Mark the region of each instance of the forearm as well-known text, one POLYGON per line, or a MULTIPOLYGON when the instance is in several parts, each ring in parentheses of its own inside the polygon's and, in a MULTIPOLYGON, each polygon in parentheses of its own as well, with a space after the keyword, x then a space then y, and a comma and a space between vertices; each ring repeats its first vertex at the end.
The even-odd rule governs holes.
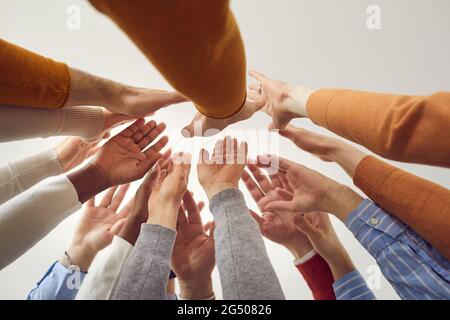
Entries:
POLYGON ((56 262, 49 269, 43 279, 40 280, 36 287, 29 294, 27 298, 29 300, 73 300, 75 297, 86 275, 86 273, 76 270, 68 269, 60 263, 56 262))
POLYGON ((68 175, 68 179, 70 180, 74 187, 77 193, 78 197, 80 203, 83 203, 97 194, 100 193, 110 187, 111 187, 108 183, 105 174, 94 164, 90 163, 84 167, 68 175))
POLYGON ((78 136, 86 140, 91 140, 97 137, 103 131, 104 125, 104 116, 101 108, 93 107, 71 107, 53 110, 28 107, 2 106, 0 109, 0 142, 30 139, 40 137, 44 138, 52 136, 78 136))
POLYGON ((450 162, 450 147, 445 128, 450 118, 450 114, 447 107, 450 103, 450 93, 444 92, 425 97, 395 95, 355 91, 351 90, 323 89, 312 94, 307 101, 307 110, 310 117, 315 123, 331 130, 341 136, 364 146, 383 157, 395 160, 443 166, 448 166, 450 162))
POLYGON ((6 266, 19 257, 40 240, 69 215, 77 210, 81 207, 76 190, 68 178, 63 176, 45 182, 37 188, 25 192, 4 204, 0 208, 0 269, 6 266))
POLYGON ((131 255, 126 262, 122 271, 116 290, 113 295, 113 299, 120 300, 163 300, 167 299, 167 283, 169 278, 170 268, 170 259, 176 235, 175 230, 155 225, 147 224, 143 224, 140 234, 135 247, 131 255))
POLYGON ((446 188, 390 165, 372 156, 368 156, 363 159, 357 167, 353 181, 355 185, 361 189, 366 195, 378 204, 384 209, 407 225, 436 248, 441 254, 450 260, 450 238, 447 231, 450 230, 450 220, 448 216, 450 205, 450 191, 446 188))
POLYGON ((349 187, 345 185, 338 184, 337 186, 327 191, 322 202, 322 206, 320 210, 334 214, 338 218, 342 221, 345 222, 349 215, 356 209, 363 199, 354 191, 349 187))
POLYGON ((337 300, 376 300, 376 298, 371 290, 370 290, 361 274, 355 269, 354 269, 338 278, 333 285, 333 288, 336 295, 337 300))
POLYGON ((63 172, 57 153, 53 148, 35 155, 10 163, 6 166, 0 167, 0 204, 2 204, 28 189, 43 180, 49 177, 58 175, 63 172))
POLYGON ((99 253, 94 260, 86 277, 76 297, 77 300, 106 300, 111 299, 117 285, 123 265, 130 255, 134 247, 128 242, 121 238, 116 236, 109 247, 99 253))
POLYGON ((69 92, 69 75, 67 66, 63 63, 57 62, 0 39, 0 70, 2 70, 2 76, 0 80, 0 105, 25 106, 47 108, 58 108, 64 105, 69 92))
POLYGON ((118 235, 121 238, 125 240, 133 246, 134 246, 139 236, 142 224, 146 223, 146 219, 138 215, 133 215, 133 214, 129 217, 128 217, 123 228, 121 230, 118 235))
POLYGON ((188 3, 179 0, 167 2, 139 0, 135 1, 133 6, 126 5, 123 1, 117 1, 91 0, 90 2, 99 10, 111 18, 138 46, 146 56, 176 90, 195 104, 199 111, 208 116, 215 118, 225 118, 237 113, 244 104, 246 96, 246 69, 244 45, 235 19, 228 6, 228 0, 208 1, 203 0, 188 3), (178 38, 181 33, 185 36, 183 42, 178 38), (165 43, 165 46, 156 46, 155 43, 165 43), (192 79, 196 79, 194 84, 192 79))
POLYGON ((237 189, 226 189, 215 195, 210 200, 210 208, 216 224, 215 235, 216 258, 221 280, 224 299, 284 299, 284 295, 277 277, 267 254, 260 231, 256 223, 249 214, 242 193, 237 189))
POLYGON ((296 267, 302 275, 307 284, 310 289, 315 300, 335 300, 336 298, 334 293, 333 286, 334 280, 332 272, 328 263, 318 254, 312 251, 309 256, 303 257, 303 259, 298 259, 294 262, 296 267))

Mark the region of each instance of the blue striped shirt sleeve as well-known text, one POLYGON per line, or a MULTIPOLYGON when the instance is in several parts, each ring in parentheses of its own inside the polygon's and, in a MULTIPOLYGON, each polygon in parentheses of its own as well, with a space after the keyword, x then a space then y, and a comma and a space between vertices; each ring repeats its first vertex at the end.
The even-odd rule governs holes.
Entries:
POLYGON ((50 267, 41 280, 37 284, 37 286, 28 294, 27 300, 74 300, 77 293, 86 274, 86 273, 68 269, 59 262, 55 262, 50 267))
POLYGON ((374 203, 366 199, 350 214, 345 223, 357 239, 376 260, 382 273, 391 284, 402 299, 418 300, 450 299, 450 262, 433 247, 407 226, 374 203))
POLYGON ((357 270, 354 270, 341 278, 334 282, 333 287, 337 300, 377 300, 373 293, 368 287, 365 280, 357 270))

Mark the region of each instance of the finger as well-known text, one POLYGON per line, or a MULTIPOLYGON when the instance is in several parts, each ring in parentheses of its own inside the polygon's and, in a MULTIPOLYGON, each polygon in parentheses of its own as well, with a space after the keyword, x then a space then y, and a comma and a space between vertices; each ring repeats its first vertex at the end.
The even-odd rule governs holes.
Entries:
POLYGON ((86 203, 86 207, 95 207, 95 196, 93 196, 93 197, 89 199, 86 203))
POLYGON ((140 127, 144 125, 145 121, 145 120, 141 118, 136 121, 131 125, 125 129, 120 133, 119 134, 127 138, 131 138, 135 132, 139 130, 140 127))
POLYGON ((287 191, 287 190, 281 188, 277 188, 276 191, 277 194, 281 199, 289 201, 292 200, 293 196, 293 194, 292 193, 287 191))
POLYGON ((259 95, 261 94, 259 94, 260 92, 261 84, 252 83, 249 85, 249 89, 254 92, 258 94, 259 95))
POLYGON ((183 197, 183 201, 184 207, 187 212, 189 223, 194 224, 202 224, 201 216, 197 205, 193 197, 190 192, 185 192, 184 196, 183 197))
POLYGON ((134 197, 130 199, 124 207, 120 210, 118 214, 121 217, 119 218, 124 218, 126 217, 132 212, 135 200, 135 197, 134 197))
POLYGON ((198 201, 197 208, 198 206, 198 211, 200 212, 204 209, 205 205, 206 204, 202 201, 200 201, 199 203, 198 201))
POLYGON ((168 144, 169 140, 170 139, 166 136, 163 136, 153 145, 145 150, 144 153, 146 157, 152 161, 155 161, 155 158, 161 158, 162 155, 158 153, 168 144))
POLYGON ((258 185, 248 173, 244 170, 242 175, 242 179, 250 194, 257 204, 264 196, 264 192, 260 189, 258 185))
POLYGON ((247 162, 248 149, 248 145, 247 142, 243 141, 244 142, 241 142, 237 151, 237 164, 246 164, 247 162))
POLYGON ((156 126, 156 122, 153 120, 147 123, 139 128, 133 135, 132 138, 135 143, 137 143, 144 137, 148 135, 148 133, 152 131, 156 126))
POLYGON ((253 164, 248 164, 248 166, 247 166, 255 179, 264 193, 267 193, 274 189, 269 179, 263 173, 258 167, 253 164))
POLYGON ((280 157, 273 155, 262 155, 257 157, 257 161, 256 165, 259 167, 265 168, 269 168, 274 166, 278 166, 278 169, 283 172, 288 172, 289 168, 296 164, 296 163, 286 159, 282 157, 280 157))
POLYGON ((308 236, 308 238, 314 237, 318 231, 318 230, 314 228, 312 224, 301 214, 298 214, 294 216, 293 221, 296 228, 303 233, 308 236))
POLYGON ((130 184, 121 185, 117 192, 112 199, 112 200, 109 206, 107 207, 114 211, 117 211, 126 195, 127 192, 129 188, 130 184))
POLYGON ((220 139, 218 140, 217 140, 214 146, 213 152, 212 154, 212 158, 222 158, 223 154, 223 151, 225 140, 220 139))
POLYGON ((281 180, 279 174, 271 174, 273 175, 268 175, 269 178, 273 188, 275 189, 278 188, 283 188, 283 185, 281 180))
POLYGON ((125 218, 117 221, 113 224, 109 231, 114 235, 117 235, 121 231, 124 226, 126 222, 126 220, 125 218))
POLYGON ((265 76, 262 74, 256 71, 252 70, 249 73, 250 76, 258 81, 262 83, 266 81, 267 80, 266 76, 265 76))
POLYGON ((255 212, 253 210, 249 209, 249 212, 251 215, 255 220, 259 226, 261 229, 264 223, 264 219, 261 217, 255 212))
POLYGON ((95 147, 88 151, 90 152, 87 153, 87 157, 85 158, 89 158, 96 154, 101 148, 100 146, 97 146, 95 147))
POLYGON ((277 174, 281 182, 282 186, 282 188, 287 190, 288 191, 292 193, 293 191, 288 180, 286 176, 286 173, 281 171, 277 174))
POLYGON ((180 207, 179 212, 178 210, 177 221, 177 225, 179 225, 180 226, 188 223, 188 219, 187 218, 184 210, 180 207))
POLYGON ((162 133, 166 128, 166 124, 162 122, 163 123, 160 123, 150 131, 144 136, 143 136, 141 140, 139 140, 138 144, 142 151, 144 149, 162 133))
POLYGON ((293 201, 284 201, 278 200, 280 201, 274 201, 268 204, 267 205, 265 208, 266 211, 276 212, 277 211, 294 211, 295 208, 294 203, 293 201))
POLYGON ((110 204, 114 195, 115 191, 117 190, 118 186, 115 186, 109 189, 108 190, 104 196, 99 206, 105 208, 107 208, 110 204))

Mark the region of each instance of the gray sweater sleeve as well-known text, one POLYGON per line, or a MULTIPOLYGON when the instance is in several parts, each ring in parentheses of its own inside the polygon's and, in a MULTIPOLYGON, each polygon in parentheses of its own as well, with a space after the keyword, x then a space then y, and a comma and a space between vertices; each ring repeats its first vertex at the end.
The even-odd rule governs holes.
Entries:
POLYGON ((176 231, 159 225, 146 224, 142 224, 140 234, 133 251, 125 263, 121 273, 120 278, 113 296, 113 300, 164 300, 168 299, 167 292, 167 286, 170 270, 170 260, 176 236, 176 231))
POLYGON ((256 223, 249 213, 242 193, 237 189, 226 189, 213 197, 210 202, 210 209, 213 215, 216 226, 215 235, 216 259, 222 285, 223 298, 227 300, 235 299, 246 300, 285 299, 281 286, 267 254, 261 233, 256 223))

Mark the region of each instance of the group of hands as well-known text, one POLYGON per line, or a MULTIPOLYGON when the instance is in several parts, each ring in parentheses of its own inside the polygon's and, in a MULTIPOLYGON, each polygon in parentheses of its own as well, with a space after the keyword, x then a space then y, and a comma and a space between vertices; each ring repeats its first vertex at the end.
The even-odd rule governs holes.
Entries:
MULTIPOLYGON (((203 224, 200 213, 206 204, 195 201, 194 196, 187 188, 191 164, 191 155, 186 153, 171 154, 171 149, 161 152, 168 142, 168 136, 160 137, 166 128, 165 124, 139 119, 99 148, 98 141, 89 143, 77 138, 67 138, 56 148, 64 171, 69 171, 92 156, 89 166, 101 172, 106 192, 98 205, 94 198, 88 200, 69 250, 73 260, 80 256, 80 266, 86 271, 97 253, 111 243, 115 234, 133 243, 136 239, 127 239, 127 228, 139 228, 142 223, 155 224, 178 230, 172 256, 172 267, 179 281, 182 297, 188 299, 202 299, 213 295, 211 274, 215 266, 214 221, 203 224), (133 198, 119 210, 131 182, 145 177, 133 198)), ((211 155, 205 149, 201 150, 197 167, 198 179, 209 200, 222 190, 239 187, 239 181, 242 181, 255 201, 261 213, 248 210, 265 237, 287 248, 295 258, 300 258, 313 249, 327 261, 336 279, 354 268, 350 258, 338 238, 331 223, 329 213, 333 213, 342 220, 359 204, 362 199, 347 187, 307 167, 277 156, 263 155, 252 161, 247 160, 247 144, 228 137, 218 140, 211 155), (267 170, 267 164, 275 162, 280 166, 276 173, 267 170), (229 162, 224 159, 243 157, 244 161, 229 162)), ((336 139, 288 126, 291 117, 286 106, 293 103, 284 101, 281 92, 286 84, 266 78, 260 74, 252 73, 261 83, 262 90, 252 84, 246 108, 255 108, 255 102, 273 117, 273 127, 287 127, 278 133, 292 141, 299 147, 325 161, 339 161, 338 157, 358 155, 358 150, 336 139)), ((109 138, 109 129, 134 117, 105 111, 105 124, 103 138, 109 138)))

